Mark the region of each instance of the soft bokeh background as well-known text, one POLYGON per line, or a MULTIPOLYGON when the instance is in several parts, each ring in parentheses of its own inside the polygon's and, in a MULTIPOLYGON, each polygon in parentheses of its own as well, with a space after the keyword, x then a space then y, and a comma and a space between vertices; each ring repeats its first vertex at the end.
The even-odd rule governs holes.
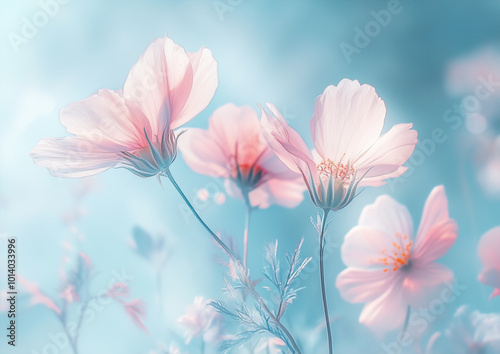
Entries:
MULTIPOLYGON (((500 149, 499 109, 480 110, 451 120, 449 112, 480 83, 473 73, 467 84, 460 81, 462 70, 450 70, 454 62, 473 61, 475 53, 489 52, 500 59, 500 1, 401 1, 400 10, 360 52, 345 58, 340 43, 354 44, 355 27, 364 28, 373 18, 369 11, 387 9, 388 1, 266 0, 221 1, 229 6, 225 13, 218 13, 212 1, 160 0, 66 1, 30 39, 17 46, 12 44, 12 33, 20 34, 25 19, 32 21, 45 1, 2 1, 0 8, 0 233, 18 237, 18 272, 54 297, 60 292, 59 272, 65 241, 79 247, 91 257, 96 274, 92 286, 103 291, 116 272, 130 274, 132 295, 147 302, 149 336, 133 325, 119 306, 112 304, 97 312, 95 320, 81 328, 80 343, 81 353, 147 353, 160 343, 182 342, 183 331, 177 328, 176 320, 197 295, 220 299, 224 268, 215 262, 220 252, 186 209, 170 184, 159 185, 154 178, 141 179, 125 170, 112 170, 86 180, 57 179, 34 165, 28 154, 41 138, 67 134, 58 121, 58 111, 67 104, 84 99, 101 88, 120 89, 131 66, 153 39, 167 34, 191 52, 205 46, 211 49, 219 64, 220 86, 212 103, 188 126, 207 127, 208 118, 218 106, 230 102, 240 105, 272 102, 283 112, 289 123, 311 142, 308 128, 315 98, 327 85, 336 84, 345 77, 373 85, 388 107, 386 126, 412 121, 421 141, 432 138, 433 130, 440 127, 448 138, 431 149, 419 145, 406 175, 384 187, 367 189, 347 208, 335 216, 327 239, 334 247, 327 260, 328 291, 337 353, 379 352, 380 341, 356 322, 362 306, 344 303, 335 287, 335 278, 344 267, 340 259, 340 246, 343 237, 356 223, 363 206, 374 201, 377 196, 387 193, 408 207, 417 223, 426 197, 435 185, 445 185, 450 204, 450 213, 460 226, 458 241, 441 262, 451 267, 466 289, 431 326, 434 331, 445 328, 456 308, 465 303, 484 312, 499 311, 500 299, 487 300, 491 290, 475 281, 481 267, 476 253, 477 241, 484 232, 500 224, 500 173, 493 149, 500 149), (155 274, 152 267, 129 248, 133 227, 138 225, 155 235, 166 235, 172 251, 163 278, 164 290, 161 308, 155 300, 155 274), (82 214, 79 220, 68 222, 68 214, 82 214), (77 191, 89 186, 85 195, 79 199, 77 191), (80 243, 72 241, 80 234, 80 243)), ((305 238, 304 255, 316 255, 317 235, 308 218, 318 213, 307 198, 297 209, 274 207, 256 212, 251 222, 250 267, 254 276, 260 277, 264 244, 278 238, 282 249, 293 249, 301 237, 305 238)), ((285 321, 304 346, 322 319, 316 260, 312 260, 300 285, 306 286, 288 312, 285 321)), ((3 334, 0 352, 41 353, 51 333, 61 332, 56 318, 43 306, 27 307, 26 301, 18 303, 19 322, 17 352, 6 347, 3 334)), ((228 199, 221 205, 211 200, 194 204, 209 225, 227 235, 242 238, 244 215, 243 201, 228 199)), ((220 182, 194 173, 178 157, 172 169, 190 199, 196 200, 197 191, 203 187, 213 193, 224 192, 220 182)), ((479 70, 486 76, 495 71, 499 79, 500 60, 491 60, 479 70)), ((498 107, 498 91, 482 107, 498 107)), ((2 329, 7 322, 5 312, 0 317, 2 329)), ((2 274, 0 289, 7 283, 2 274)))

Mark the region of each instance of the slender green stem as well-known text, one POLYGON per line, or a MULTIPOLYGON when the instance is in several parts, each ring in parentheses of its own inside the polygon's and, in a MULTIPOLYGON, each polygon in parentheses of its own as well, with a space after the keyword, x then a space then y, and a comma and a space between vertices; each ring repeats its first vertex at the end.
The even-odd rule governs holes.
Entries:
POLYGON ((327 218, 329 210, 325 209, 323 211, 322 225, 321 230, 319 235, 320 257, 319 261, 320 275, 322 299, 325 318, 328 340, 329 353, 332 354, 333 352, 332 336, 331 331, 329 315, 327 301, 325 281, 324 272, 324 259, 325 237, 326 226, 327 218))
MULTIPOLYGON (((222 248, 230 258, 230 259, 241 266, 241 262, 235 255, 215 233, 210 228, 201 218, 176 182, 169 170, 166 170, 165 174, 171 182, 188 207, 196 218, 207 231, 222 248)), ((261 305, 264 310, 270 317, 270 318, 285 334, 290 342, 292 353, 301 354, 301 352, 296 343, 293 337, 283 324, 274 316, 256 290, 245 271, 243 276, 245 277, 244 281, 247 285, 254 299, 261 305)))
POLYGON ((67 325, 66 326, 67 318, 67 303, 65 303, 63 310, 61 314, 62 315, 57 315, 58 320, 61 322, 62 326, 70 344, 72 350, 74 354, 78 354, 78 349, 73 337, 72 336, 67 325))
POLYGON ((402 333, 404 334, 405 333, 408 327, 409 321, 411 311, 411 307, 412 306, 408 305, 407 311, 403 328, 402 333))
POLYGON ((190 210, 203 227, 207 230, 212 237, 223 249, 228 255, 232 259, 236 261, 237 259, 233 252, 228 248, 225 244, 209 227, 201 218, 197 212, 189 201, 185 195, 182 190, 176 182, 169 170, 168 169, 165 173, 190 210))
POLYGON ((249 199, 248 195, 247 193, 245 198, 246 212, 245 222, 244 239, 244 260, 243 264, 245 271, 247 268, 248 243, 249 231, 250 217, 252 208, 249 199))

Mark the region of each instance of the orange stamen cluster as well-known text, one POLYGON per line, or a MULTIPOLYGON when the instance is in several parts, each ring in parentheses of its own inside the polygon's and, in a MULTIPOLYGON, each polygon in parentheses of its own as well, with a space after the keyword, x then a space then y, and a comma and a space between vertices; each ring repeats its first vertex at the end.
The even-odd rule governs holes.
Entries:
POLYGON ((396 233, 396 237, 398 241, 392 243, 393 248, 388 252, 386 248, 381 251, 382 257, 378 259, 378 262, 381 262, 385 265, 390 267, 384 268, 383 272, 388 272, 392 268, 393 271, 396 271, 400 268, 404 266, 408 263, 410 256, 410 251, 412 244, 407 235, 404 235, 400 233, 396 233))
POLYGON ((324 161, 317 165, 318 170, 320 175, 324 177, 329 178, 332 176, 336 178, 345 179, 349 179, 352 175, 354 173, 354 169, 349 165, 345 165, 342 163, 337 164, 329 159, 324 161))

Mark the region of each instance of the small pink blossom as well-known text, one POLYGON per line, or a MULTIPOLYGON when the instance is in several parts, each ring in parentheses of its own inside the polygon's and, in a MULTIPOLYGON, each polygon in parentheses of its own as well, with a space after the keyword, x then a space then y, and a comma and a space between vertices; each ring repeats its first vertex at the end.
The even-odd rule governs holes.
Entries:
POLYGON ((129 288, 127 284, 123 283, 115 283, 107 292, 107 296, 114 299, 118 299, 120 298, 129 296, 129 288))
POLYGON ((203 48, 195 53, 187 52, 167 37, 156 40, 150 45, 130 71, 122 90, 116 91, 104 89, 83 101, 71 104, 60 111, 60 121, 72 136, 61 138, 42 139, 30 154, 38 166, 48 168, 52 175, 60 177, 83 177, 93 175, 114 167, 123 167, 142 177, 154 176, 165 171, 177 156, 177 135, 174 131, 200 113, 210 102, 218 85, 217 65, 209 49, 203 48))
POLYGON ((193 338, 202 337, 205 342, 216 343, 222 339, 222 317, 213 307, 209 305, 209 301, 200 296, 199 296, 194 299, 194 303, 188 306, 185 314, 181 316, 178 320, 179 325, 185 328, 186 342, 189 343, 193 338))
POLYGON ((455 221, 448 216, 448 204, 443 185, 433 188, 426 202, 421 222, 415 238, 412 219, 406 207, 385 195, 378 198, 375 203, 364 208, 360 217, 358 226, 354 227, 346 236, 341 251, 343 263, 348 267, 338 275, 336 286, 345 300, 354 303, 366 303, 358 320, 380 334, 402 326, 409 306, 413 307, 420 306, 432 289, 445 282, 452 282, 453 274, 451 270, 435 261, 444 255, 455 242, 458 230, 455 221))
POLYGON ((185 161, 195 172, 225 179, 226 192, 233 197, 244 198, 248 195, 251 205, 265 208, 272 204, 277 204, 289 207, 294 207, 302 201, 305 188, 300 175, 289 170, 276 156, 263 138, 257 114, 253 109, 248 106, 238 107, 232 104, 227 104, 217 109, 211 117, 208 130, 194 128, 188 129, 179 146, 185 161))
POLYGON ((495 227, 484 234, 481 238, 478 247, 478 252, 483 268, 482 272, 479 275, 478 280, 482 283, 493 288, 494 288, 490 298, 500 295, 500 258, 499 254, 500 248, 500 227, 495 227))
POLYGON ((150 333, 143 322, 146 318, 145 304, 139 299, 135 299, 127 302, 125 301, 121 301, 121 305, 122 304, 127 314, 130 318, 134 324, 138 326, 148 334, 150 333))
POLYGON ((75 286, 71 284, 69 284, 63 291, 60 295, 63 298, 69 303, 71 303, 75 301, 79 303, 80 299, 78 292, 76 290, 75 286))
POLYGON ((36 284, 37 283, 32 283, 18 275, 17 280, 31 296, 29 303, 31 305, 41 304, 57 313, 59 315, 61 314, 61 310, 59 308, 54 302, 54 301, 41 292, 36 284))
POLYGON ((385 104, 370 85, 360 85, 358 81, 344 79, 336 86, 328 86, 322 95, 317 97, 313 116, 311 120, 311 131, 315 150, 310 151, 303 139, 295 130, 290 127, 274 105, 267 104, 270 113, 263 109, 261 122, 264 136, 276 154, 290 169, 302 175, 307 185, 312 200, 317 207, 327 210, 339 210, 346 206, 355 196, 357 186, 381 186, 386 179, 400 176, 408 169, 402 166, 410 157, 417 142, 417 132, 411 129, 413 124, 398 124, 381 136, 386 114, 385 104))

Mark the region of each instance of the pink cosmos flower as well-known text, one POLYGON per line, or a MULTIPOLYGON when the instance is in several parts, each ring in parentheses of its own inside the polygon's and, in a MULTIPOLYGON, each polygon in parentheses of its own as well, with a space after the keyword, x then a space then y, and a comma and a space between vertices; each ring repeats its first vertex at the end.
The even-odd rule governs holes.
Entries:
POLYGON ((490 298, 500 295, 500 259, 499 255, 500 245, 500 227, 495 227, 482 236, 478 246, 478 251, 481 262, 484 267, 478 278, 479 281, 484 284, 494 288, 490 298))
POLYGON ((210 120, 209 130, 205 130, 194 128, 188 129, 185 136, 180 142, 179 147, 187 164, 196 172, 211 176, 224 178, 226 182, 226 190, 229 195, 239 198, 249 198, 251 205, 265 208, 272 204, 277 204, 289 207, 294 207, 302 201, 305 188, 300 175, 287 168, 275 155, 262 136, 258 117, 256 112, 248 106, 238 107, 232 104, 227 104, 216 110, 210 120))
POLYGON ((185 314, 178 319, 178 323, 186 329, 186 342, 189 343, 193 338, 202 337, 205 342, 216 343, 222 339, 222 317, 213 307, 209 305, 209 301, 198 295, 195 299, 193 304, 188 306, 185 314))
POLYGON ((178 136, 173 130, 181 126, 198 114, 210 103, 218 84, 217 65, 209 49, 203 48, 195 53, 188 53, 168 37, 163 37, 150 44, 137 63, 132 67, 122 90, 116 91, 104 89, 83 101, 72 104, 61 110, 60 115, 61 122, 73 136, 61 138, 45 138, 32 150, 31 155, 37 165, 48 168, 52 175, 62 177, 82 177, 96 174, 113 167, 123 167, 142 177, 154 176, 165 171, 176 157, 178 136))
POLYGON ((360 217, 358 226, 354 227, 346 236, 341 251, 343 261, 348 268, 339 274, 336 285, 345 300, 354 303, 366 303, 358 321, 380 333, 387 332, 402 326, 409 306, 421 305, 426 295, 440 284, 453 281, 453 274, 451 270, 435 261, 444 255, 455 242, 458 230, 455 221, 448 216, 448 204, 443 185, 434 188, 427 199, 419 229, 414 238, 412 219, 406 207, 385 195, 378 198, 375 203, 364 208, 360 217))
POLYGON ((411 155, 417 142, 417 131, 411 130, 412 124, 397 124, 381 137, 386 111, 385 104, 371 86, 347 79, 343 79, 338 86, 328 86, 322 95, 317 97, 313 116, 311 120, 311 131, 315 150, 311 151, 297 132, 289 126, 274 105, 266 104, 271 113, 263 109, 261 122, 264 136, 274 151, 291 170, 302 174, 312 199, 316 206, 325 210, 338 210, 344 208, 355 196, 357 186, 381 186, 387 178, 398 177, 408 169, 402 166, 411 155))

